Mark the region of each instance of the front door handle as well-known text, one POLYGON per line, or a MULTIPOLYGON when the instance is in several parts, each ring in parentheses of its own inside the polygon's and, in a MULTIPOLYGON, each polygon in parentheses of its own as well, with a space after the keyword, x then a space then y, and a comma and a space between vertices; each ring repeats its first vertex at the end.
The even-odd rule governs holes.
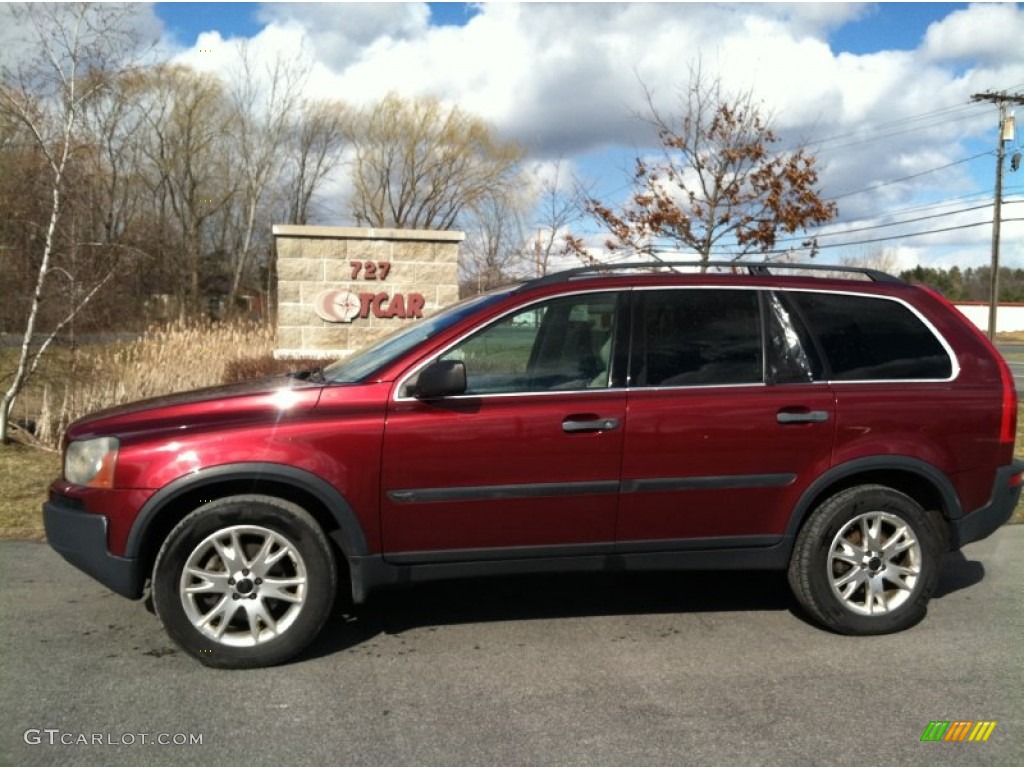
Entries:
POLYGON ((828 421, 829 415, 827 411, 809 411, 797 412, 781 411, 777 413, 777 422, 781 424, 808 423, 822 423, 828 421))
POLYGON ((581 419, 567 418, 562 424, 563 431, 567 433, 582 433, 607 431, 616 429, 619 425, 619 420, 615 418, 595 419, 581 419))

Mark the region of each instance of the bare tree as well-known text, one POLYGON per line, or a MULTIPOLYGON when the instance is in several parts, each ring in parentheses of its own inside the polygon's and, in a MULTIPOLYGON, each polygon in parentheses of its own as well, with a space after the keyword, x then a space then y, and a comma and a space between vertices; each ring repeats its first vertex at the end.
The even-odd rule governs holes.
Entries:
POLYGON ((529 202, 523 195, 501 194, 489 196, 477 204, 464 222, 467 236, 460 253, 459 280, 463 294, 480 293, 506 283, 515 277, 522 277, 528 270, 525 251, 526 234, 523 224, 529 202))
POLYGON ((302 105, 287 148, 288 176, 286 186, 288 193, 288 220, 291 224, 308 224, 312 198, 326 177, 340 164, 344 147, 344 132, 346 117, 346 107, 338 101, 320 100, 306 102, 302 105))
POLYGON ((355 150, 353 173, 353 212, 357 222, 365 226, 425 229, 451 229, 464 210, 471 209, 507 186, 524 152, 514 143, 500 141, 486 123, 456 107, 446 108, 435 98, 407 100, 391 93, 376 104, 358 114, 352 124, 351 141, 355 150))
POLYGON ((15 401, 57 335, 114 275, 113 270, 87 278, 76 275, 81 287, 56 325, 34 346, 44 293, 58 246, 58 228, 65 205, 65 193, 71 171, 81 158, 78 134, 85 105, 111 86, 111 74, 126 68, 138 52, 138 41, 125 23, 131 10, 128 6, 77 4, 29 4, 15 10, 15 20, 27 29, 38 49, 35 57, 0 71, 0 114, 21 126, 44 161, 51 202, 42 237, 34 288, 29 304, 16 371, 0 403, 0 443, 8 440, 9 418, 15 401))
POLYGON ((772 148, 780 139, 750 91, 733 95, 726 93, 719 80, 706 77, 698 67, 691 70, 691 78, 683 94, 679 114, 663 114, 655 107, 651 91, 644 89, 648 112, 645 118, 655 130, 662 150, 660 156, 636 158, 632 195, 618 212, 598 199, 588 199, 587 208, 609 231, 608 249, 652 253, 664 244, 693 251, 705 262, 716 249, 727 250, 735 259, 751 252, 771 251, 780 232, 791 234, 829 221, 838 213, 834 203, 822 200, 816 189, 818 179, 815 158, 802 149, 786 153, 772 148))
POLYGON ((570 228, 584 217, 587 194, 579 180, 570 186, 564 178, 563 162, 559 159, 554 166, 552 174, 541 183, 534 221, 534 238, 532 246, 532 258, 535 275, 539 277, 548 273, 553 259, 573 252, 570 228))
POLYGON ((239 47, 239 69, 229 79, 229 93, 234 125, 233 135, 237 146, 241 184, 240 188, 243 217, 241 243, 234 256, 233 276, 228 301, 233 306, 250 259, 258 214, 268 187, 282 171, 284 163, 284 150, 294 118, 300 107, 302 87, 308 74, 308 67, 293 58, 287 58, 279 54, 267 65, 262 73, 258 73, 254 54, 247 40, 239 47))
POLYGON ((147 185, 164 227, 172 219, 177 233, 176 249, 169 255, 176 261, 168 272, 175 278, 181 313, 188 306, 196 313, 199 309, 202 292, 203 254, 216 249, 204 247, 206 230, 236 194, 235 170, 224 138, 232 129, 232 116, 225 104, 225 94, 221 82, 211 75, 197 73, 184 66, 157 66, 147 73, 150 108, 146 110, 149 132, 145 149, 147 185))
POLYGON ((845 266, 868 268, 894 275, 899 274, 899 256, 895 249, 889 248, 880 248, 871 250, 865 250, 859 254, 840 257, 840 264, 845 266))

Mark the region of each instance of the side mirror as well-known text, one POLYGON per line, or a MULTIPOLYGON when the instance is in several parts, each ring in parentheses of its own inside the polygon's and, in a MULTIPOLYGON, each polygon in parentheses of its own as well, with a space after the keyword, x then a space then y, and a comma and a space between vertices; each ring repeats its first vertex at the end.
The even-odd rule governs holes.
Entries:
POLYGON ((430 399, 460 395, 466 393, 467 383, 465 364, 461 361, 455 360, 441 360, 430 364, 419 373, 413 394, 417 399, 430 399))

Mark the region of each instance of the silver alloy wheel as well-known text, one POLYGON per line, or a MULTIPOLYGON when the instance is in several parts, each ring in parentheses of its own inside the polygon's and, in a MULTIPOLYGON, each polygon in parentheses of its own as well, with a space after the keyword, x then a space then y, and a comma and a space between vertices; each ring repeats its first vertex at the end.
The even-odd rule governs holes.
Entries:
POLYGON ((909 599, 920 577, 922 565, 922 548, 912 528, 900 517, 891 513, 876 511, 858 515, 840 529, 831 544, 827 565, 830 586, 833 593, 847 609, 857 614, 870 616, 884 614, 897 609, 909 599))
POLYGON ((307 573, 305 564, 297 549, 287 538, 268 528, 251 525, 225 527, 205 538, 190 554, 181 573, 179 593, 184 612, 194 627, 205 636, 221 644, 236 647, 253 647, 267 642, 283 634, 296 620, 302 610, 307 593, 307 573))

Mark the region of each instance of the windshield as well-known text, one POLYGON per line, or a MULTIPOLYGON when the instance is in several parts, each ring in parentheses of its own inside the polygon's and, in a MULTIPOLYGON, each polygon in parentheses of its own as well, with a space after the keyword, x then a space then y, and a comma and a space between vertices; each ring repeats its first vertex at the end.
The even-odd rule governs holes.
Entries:
POLYGON ((427 339, 459 322, 473 312, 498 301, 511 293, 510 289, 470 298, 450 306, 438 314, 409 326, 404 327, 349 357, 336 361, 322 370, 323 377, 330 383, 355 383, 365 379, 427 339))

